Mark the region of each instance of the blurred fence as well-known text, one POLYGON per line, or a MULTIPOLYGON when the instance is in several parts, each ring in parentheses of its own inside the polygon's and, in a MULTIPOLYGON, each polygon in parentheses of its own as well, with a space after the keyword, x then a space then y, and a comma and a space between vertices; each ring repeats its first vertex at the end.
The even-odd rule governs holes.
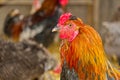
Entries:
MULTIPOLYGON (((102 27, 102 23, 103 21, 107 21, 111 19, 112 17, 112 16, 120 5, 120 0, 69 0, 69 3, 67 7, 67 11, 71 12, 72 14, 77 16, 83 19, 84 22, 93 26, 94 26, 94 28, 100 32, 102 31, 100 30, 104 27, 102 27)), ((31 8, 32 0, 0 0, 0 33, 2 30, 4 19, 6 15, 10 10, 14 8, 18 8, 22 14, 28 15, 26 14, 30 13, 31 8)), ((42 1, 44 0, 39 0, 42 1)))

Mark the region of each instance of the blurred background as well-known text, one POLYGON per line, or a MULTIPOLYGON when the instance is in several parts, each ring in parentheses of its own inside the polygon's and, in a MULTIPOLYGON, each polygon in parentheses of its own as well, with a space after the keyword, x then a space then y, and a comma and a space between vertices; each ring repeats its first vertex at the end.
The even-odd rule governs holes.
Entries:
MULTIPOLYGON (((51 69, 47 71, 43 71, 46 73, 43 73, 42 78, 38 79, 39 78, 32 79, 35 80, 59 80, 60 76, 60 64, 59 47, 59 43, 60 41, 58 37, 58 33, 52 33, 51 31, 53 27, 57 24, 58 19, 61 14, 66 12, 70 12, 74 15, 79 17, 83 20, 85 24, 88 24, 94 27, 100 34, 102 38, 106 53, 110 59, 111 60, 117 65, 119 65, 120 61, 120 0, 0 0, 0 36, 3 42, 8 41, 12 42, 12 44, 16 44, 24 42, 30 42, 33 46, 33 42, 35 43, 34 45, 42 44, 43 47, 48 51, 55 61, 56 62, 52 69, 51 69)), ((0 75, 1 80, 7 76, 3 75, 2 78, 0 75)), ((10 76, 11 80, 17 80, 19 79, 11 79, 14 78, 10 76)), ((20 80, 28 80, 23 78, 22 78, 20 80)), ((4 52, 8 54, 8 51, 4 52)), ((17 54, 17 51, 13 53, 17 54)), ((25 77, 28 74, 24 74, 25 77)), ((0 46, 4 46, 5 45, 0 45, 0 46)), ((3 53, 2 50, 0 53, 3 53)), ((15 47, 19 47, 19 44, 18 46, 15 47)), ((23 53, 25 52, 20 51, 23 53)), ((34 55, 35 53, 31 54, 34 55)), ((30 80, 32 80, 31 77, 30 80)), ((10 44, 5 44, 8 45, 10 44)))

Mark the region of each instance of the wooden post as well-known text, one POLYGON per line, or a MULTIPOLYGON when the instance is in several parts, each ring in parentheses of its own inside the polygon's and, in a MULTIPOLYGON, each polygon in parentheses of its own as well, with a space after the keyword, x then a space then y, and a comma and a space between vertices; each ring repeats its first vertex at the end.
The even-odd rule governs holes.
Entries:
POLYGON ((88 23, 86 24, 90 24, 92 27, 94 23, 93 22, 93 4, 89 4, 91 5, 87 5, 88 7, 87 20, 88 23))
POLYGON ((99 10, 100 3, 99 5, 100 1, 101 0, 94 0, 93 5, 93 16, 94 20, 93 18, 94 27, 98 32, 99 30, 99 18, 100 14, 99 16, 100 11, 99 13, 100 9, 99 10))

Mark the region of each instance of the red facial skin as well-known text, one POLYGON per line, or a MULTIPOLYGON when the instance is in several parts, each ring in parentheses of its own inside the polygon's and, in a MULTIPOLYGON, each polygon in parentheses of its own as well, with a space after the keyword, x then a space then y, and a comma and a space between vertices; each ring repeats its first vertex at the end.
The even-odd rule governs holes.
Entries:
POLYGON ((57 25, 58 26, 60 30, 59 29, 60 34, 60 38, 63 39, 67 39, 68 41, 72 41, 77 35, 79 32, 76 28, 78 27, 71 21, 69 20, 70 16, 71 16, 71 13, 66 13, 62 15, 61 16, 57 25), (70 21, 68 22, 67 23, 68 20, 70 21))

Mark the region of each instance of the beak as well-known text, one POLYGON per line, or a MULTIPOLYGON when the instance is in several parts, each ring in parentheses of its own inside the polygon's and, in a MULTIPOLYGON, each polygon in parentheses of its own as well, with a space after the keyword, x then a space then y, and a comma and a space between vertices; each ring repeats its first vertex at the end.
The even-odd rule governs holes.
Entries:
POLYGON ((60 28, 57 26, 56 26, 52 29, 52 33, 53 32, 59 31, 60 28))

